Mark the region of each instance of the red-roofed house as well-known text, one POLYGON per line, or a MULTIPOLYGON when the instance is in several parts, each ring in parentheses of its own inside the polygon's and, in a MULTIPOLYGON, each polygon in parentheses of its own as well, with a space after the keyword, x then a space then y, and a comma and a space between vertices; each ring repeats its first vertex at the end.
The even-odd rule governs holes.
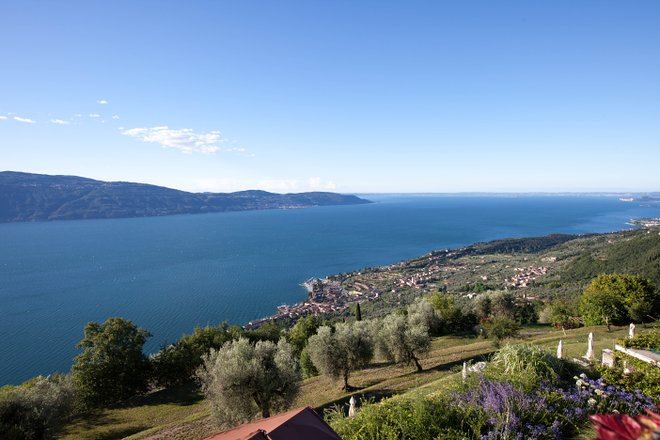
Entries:
POLYGON ((310 407, 304 407, 237 427, 204 439, 207 440, 328 440, 342 440, 323 419, 310 407))

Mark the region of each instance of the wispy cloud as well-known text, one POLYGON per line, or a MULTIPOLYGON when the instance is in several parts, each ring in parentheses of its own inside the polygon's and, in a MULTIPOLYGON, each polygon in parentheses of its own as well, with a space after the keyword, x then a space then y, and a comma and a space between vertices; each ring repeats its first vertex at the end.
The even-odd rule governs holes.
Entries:
POLYGON ((331 191, 336 190, 336 184, 331 181, 324 181, 319 177, 312 177, 306 180, 288 179, 268 179, 257 181, 256 188, 274 192, 278 192, 282 193, 291 192, 318 191, 331 191))
POLYGON ((92 118, 99 118, 100 116, 101 115, 96 113, 93 113, 89 114, 89 117, 92 118))
POLYGON ((195 153, 203 153, 207 154, 214 153, 220 150, 219 144, 224 141, 221 137, 219 131, 213 131, 205 133, 197 133, 193 130, 188 128, 178 129, 171 129, 165 125, 160 127, 140 128, 134 128, 125 130, 121 132, 124 135, 129 136, 148 143, 155 143, 168 148, 174 148, 180 151, 188 154, 195 153))
POLYGON ((59 119, 51 119, 50 122, 54 124, 61 125, 69 125, 70 123, 70 121, 59 119))
POLYGON ((108 104, 108 101, 103 99, 99 100, 96 100, 97 104, 105 105, 108 104))
POLYGON ((1 115, 0 116, 0 120, 4 120, 8 119, 7 116, 1 115))
POLYGON ((332 191, 336 190, 336 184, 331 181, 324 181, 319 177, 313 177, 308 179, 307 186, 308 189, 314 191, 332 191))
POLYGON ((112 115, 112 119, 115 120, 117 120, 121 118, 117 115, 112 115))
POLYGON ((33 124, 37 122, 29 118, 19 117, 21 116, 14 116, 13 119, 19 122, 31 124, 33 124))

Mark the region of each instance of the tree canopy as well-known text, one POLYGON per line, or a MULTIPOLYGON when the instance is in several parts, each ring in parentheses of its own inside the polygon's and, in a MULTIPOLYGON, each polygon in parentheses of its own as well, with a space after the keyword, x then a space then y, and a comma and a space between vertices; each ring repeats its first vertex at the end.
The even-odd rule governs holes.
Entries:
POLYGON ((299 373, 291 345, 282 339, 276 344, 269 341, 258 341, 254 344, 244 337, 237 340, 228 342, 218 350, 212 350, 210 354, 204 357, 203 366, 199 369, 198 374, 204 393, 210 401, 213 415, 220 425, 230 426, 251 420, 258 415, 268 418, 273 410, 278 411, 286 408, 297 394, 299 387, 299 373))
POLYGON ((149 362, 142 350, 147 338, 151 336, 149 332, 138 327, 129 320, 121 318, 110 318, 103 323, 89 322, 84 329, 84 337, 76 346, 84 350, 74 358, 74 364, 72 368, 72 378, 79 397, 84 404, 91 406, 114 403, 146 391, 148 385, 149 371, 149 362))
POLYGON ((351 371, 365 367, 373 356, 374 343, 370 327, 370 321, 357 321, 352 323, 341 323, 337 324, 334 331, 329 326, 323 326, 319 328, 316 334, 309 338, 308 345, 309 354, 313 363, 320 372, 333 378, 343 378, 343 389, 349 389, 348 379, 351 371))
POLYGON ((652 320, 657 317, 660 312, 660 296, 650 281, 637 275, 621 274, 603 274, 594 279, 585 289, 580 302, 580 310, 586 325, 614 324, 623 325, 630 321, 641 322, 652 320))
POLYGON ((419 356, 430 349, 430 342, 429 329, 427 323, 414 314, 409 314, 405 316, 395 314, 391 314, 385 317, 382 322, 382 326, 379 332, 379 348, 389 360, 399 363, 414 363, 418 371, 422 371, 422 367, 419 361, 419 356))

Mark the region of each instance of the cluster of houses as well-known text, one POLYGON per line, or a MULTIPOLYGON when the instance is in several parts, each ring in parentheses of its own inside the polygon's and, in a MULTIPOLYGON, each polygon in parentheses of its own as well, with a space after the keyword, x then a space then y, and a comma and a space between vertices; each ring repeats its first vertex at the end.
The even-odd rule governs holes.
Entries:
POLYGON ((274 315, 247 323, 243 328, 250 329, 254 329, 270 321, 277 321, 287 319, 295 319, 309 314, 316 315, 342 311, 358 302, 379 298, 381 292, 377 290, 358 282, 350 292, 345 289, 339 281, 331 280, 327 278, 322 279, 316 278, 310 278, 302 284, 308 291, 308 297, 305 301, 292 305, 282 305, 277 307, 278 313, 274 315))
POLYGON ((547 274, 548 270, 547 266, 536 267, 531 266, 524 268, 514 268, 515 274, 511 279, 505 279, 505 284, 512 287, 516 288, 527 287, 540 276, 547 274))

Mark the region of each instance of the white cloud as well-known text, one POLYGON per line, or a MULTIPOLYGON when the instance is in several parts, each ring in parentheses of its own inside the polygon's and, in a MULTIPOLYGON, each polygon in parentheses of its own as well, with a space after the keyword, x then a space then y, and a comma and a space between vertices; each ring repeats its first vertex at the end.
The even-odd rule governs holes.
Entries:
POLYGON ((26 118, 18 116, 14 116, 13 119, 19 122, 27 123, 29 124, 33 124, 37 122, 29 118, 26 118))
POLYGON ((89 114, 89 117, 92 118, 99 118, 100 116, 101 115, 96 113, 93 113, 89 114))
POLYGON ((50 122, 54 124, 61 125, 69 125, 70 123, 69 121, 60 119, 51 119, 50 122))
POLYGON ((108 101, 106 100, 100 99, 102 100, 97 100, 98 105, 99 104, 104 105, 108 104, 108 101))
POLYGON ((79 114, 75 114, 74 117, 79 118, 83 117, 82 116, 82 114, 78 113, 79 114))
POLYGON ((117 120, 121 118, 117 115, 112 115, 112 119, 115 120, 117 120))
POLYGON ((156 143, 164 147, 177 149, 180 151, 188 154, 193 153, 214 153, 220 150, 219 144, 224 141, 220 136, 220 131, 213 131, 205 133, 196 133, 194 130, 186 128, 180 129, 171 129, 165 125, 160 127, 140 128, 134 128, 125 130, 121 132, 124 135, 129 136, 148 143, 156 143))
POLYGON ((6 120, 7 118, 7 116, 1 115, 0 116, 0 120, 6 120))
POLYGON ((323 182, 320 177, 313 177, 308 180, 308 189, 314 191, 332 191, 336 190, 336 185, 334 182, 330 181, 323 182))

